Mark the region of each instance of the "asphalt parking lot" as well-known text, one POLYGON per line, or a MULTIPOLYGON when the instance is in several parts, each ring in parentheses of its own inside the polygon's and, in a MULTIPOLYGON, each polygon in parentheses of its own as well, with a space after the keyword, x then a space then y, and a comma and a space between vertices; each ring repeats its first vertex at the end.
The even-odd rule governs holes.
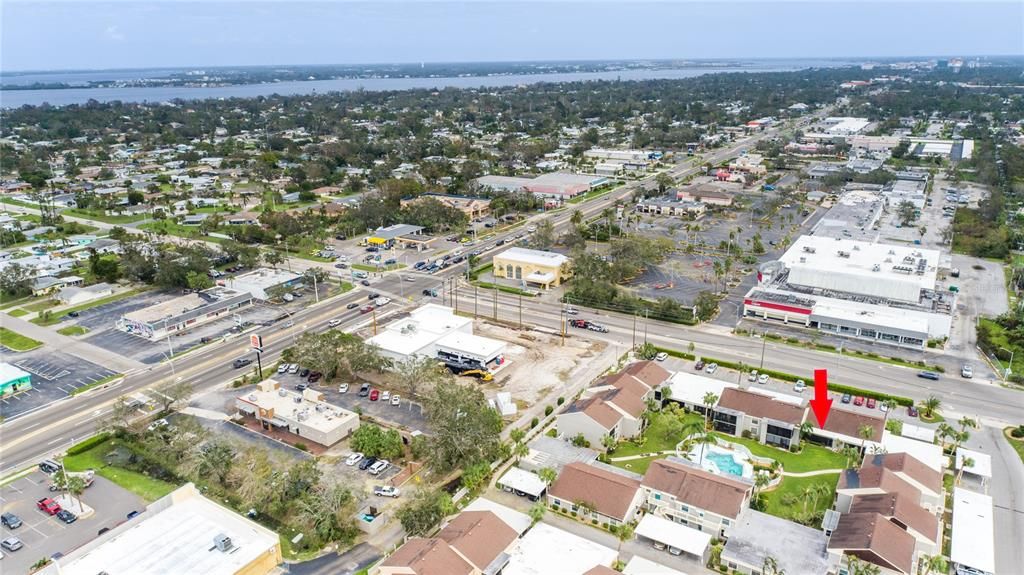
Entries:
MULTIPOLYGON (((410 430, 417 430, 425 432, 429 429, 420 404, 409 401, 403 396, 399 406, 394 406, 382 401, 370 401, 368 397, 358 397, 360 383, 352 383, 347 393, 338 393, 338 385, 322 386, 316 386, 317 390, 323 392, 327 402, 352 411, 359 407, 362 413, 382 421, 398 425, 410 430)), ((304 379, 295 374, 275 374, 271 376, 286 388, 293 389, 304 379)))
POLYGON ((171 291, 152 291, 142 293, 120 300, 108 303, 85 310, 82 310, 77 318, 66 318, 60 326, 77 325, 87 328, 91 331, 113 326, 115 321, 124 314, 151 306, 172 299, 182 294, 171 291))
POLYGON ((0 400, 0 418, 9 419, 52 402, 68 397, 75 389, 114 375, 114 371, 71 355, 54 350, 44 346, 36 350, 20 353, 5 351, 0 353, 0 361, 10 363, 32 374, 33 388, 0 400))
POLYGON ((20 550, 12 552, 5 551, 1 571, 5 574, 20 575, 28 572, 31 565, 40 559, 59 553, 65 554, 95 538, 101 528, 111 528, 127 520, 126 515, 133 510, 143 510, 146 504, 138 497, 101 477, 96 477, 92 486, 85 490, 81 497, 83 502, 94 509, 94 514, 68 525, 36 508, 36 503, 39 499, 56 495, 48 491, 49 478, 39 470, 0 488, 0 504, 3 512, 15 513, 23 522, 22 527, 12 530, 2 526, 2 537, 18 537, 24 545, 20 550))

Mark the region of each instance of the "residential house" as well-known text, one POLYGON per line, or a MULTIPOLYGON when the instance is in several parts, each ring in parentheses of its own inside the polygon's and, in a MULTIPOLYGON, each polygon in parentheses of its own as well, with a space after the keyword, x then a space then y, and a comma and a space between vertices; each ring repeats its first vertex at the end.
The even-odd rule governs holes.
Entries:
POLYGON ((720 560, 731 572, 751 575, 763 573, 766 559, 770 557, 775 559, 778 573, 790 573, 802 575, 826 575, 829 571, 829 558, 827 550, 827 537, 823 531, 751 509, 744 512, 736 524, 729 529, 728 539, 721 553, 720 560))
POLYGON ((752 484, 737 479, 711 473, 683 459, 671 457, 663 460, 656 460, 651 463, 641 482, 642 504, 645 511, 720 537, 726 537, 728 529, 734 524, 748 506, 752 492, 752 484))
POLYGON ((428 198, 435 200, 447 206, 458 210, 465 214, 470 220, 474 220, 486 216, 490 213, 490 200, 486 198, 453 195, 432 193, 428 193, 412 198, 402 199, 400 203, 404 206, 428 198))
POLYGON ((577 462, 586 464, 596 461, 599 453, 592 449, 577 447, 566 441, 543 435, 539 435, 528 443, 529 453, 518 461, 518 467, 528 471, 536 472, 544 468, 550 468, 559 473, 568 464, 577 462))
POLYGON ((751 437, 761 443, 788 449, 800 443, 800 427, 804 421, 807 409, 803 399, 780 394, 771 395, 733 388, 723 389, 719 402, 714 408, 714 429, 735 436, 751 437))
POLYGON ((32 292, 34 296, 41 296, 50 294, 67 287, 72 286, 80 286, 85 280, 78 276, 68 276, 59 278, 52 276, 42 276, 37 278, 33 281, 32 288, 32 292))
POLYGON ((56 299, 64 305, 77 305, 112 295, 114 291, 115 286, 107 283, 99 283, 84 287, 65 287, 58 292, 56 299))
POLYGON ((671 374, 653 361, 636 362, 620 372, 604 378, 588 389, 557 418, 557 428, 563 438, 572 438, 582 435, 592 446, 600 446, 605 436, 621 439, 634 437, 641 432, 644 424, 642 416, 647 407, 647 401, 654 398, 656 389, 668 381, 671 374))
POLYGON ((864 458, 861 468, 862 473, 876 469, 884 469, 894 474, 920 492, 920 503, 928 509, 941 509, 944 504, 944 489, 942 481, 942 472, 934 469, 906 453, 873 454, 864 458))
POLYGON ((812 423, 814 427, 807 439, 811 442, 833 448, 837 448, 844 445, 860 448, 869 444, 876 444, 881 441, 884 429, 884 418, 834 407, 830 412, 823 429, 818 427, 816 419, 812 423), (870 429, 870 435, 866 437, 861 435, 862 428, 870 429))
POLYGON ((692 201, 701 202, 708 205, 727 207, 732 205, 733 201, 732 195, 724 192, 714 186, 707 184, 696 184, 676 191, 676 199, 680 201, 692 201))
POLYGON ((870 466, 859 469, 848 469, 841 472, 836 491, 836 500, 833 508, 842 513, 848 513, 851 508, 854 496, 862 495, 895 493, 906 497, 912 501, 921 502, 921 492, 894 472, 880 466, 870 466))
POLYGON ((852 555, 861 560, 879 567, 881 575, 911 575, 915 573, 915 537, 878 513, 848 513, 841 516, 828 541, 828 549, 834 563, 844 563, 848 555, 852 555))
POLYGON ((510 558, 509 553, 520 534, 492 511, 464 511, 453 519, 433 538, 411 538, 377 566, 373 572, 380 575, 476 575, 500 573, 510 558))
POLYGON ((591 464, 571 463, 563 468, 557 479, 548 487, 547 500, 549 504, 574 512, 583 521, 597 520, 601 524, 617 525, 632 521, 641 503, 640 476, 617 468, 598 463, 591 464))
POLYGON ((940 518, 920 505, 910 496, 897 493, 857 495, 852 500, 849 513, 874 513, 882 516, 913 536, 916 542, 916 549, 919 554, 931 555, 941 552, 941 523, 940 518))

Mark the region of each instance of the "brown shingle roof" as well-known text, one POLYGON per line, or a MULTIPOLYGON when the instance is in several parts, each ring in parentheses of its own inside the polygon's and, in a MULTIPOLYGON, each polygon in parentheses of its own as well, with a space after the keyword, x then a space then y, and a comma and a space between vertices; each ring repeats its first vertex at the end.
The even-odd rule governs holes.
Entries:
POLYGON ((641 484, 645 487, 671 494, 680 501, 718 514, 725 517, 736 518, 743 509, 747 495, 751 488, 749 484, 719 476, 695 467, 668 460, 657 460, 651 463, 641 484))
POLYGON ((464 511, 455 518, 443 529, 438 533, 438 537, 450 545, 479 569, 483 570, 518 538, 518 533, 491 511, 464 511))
POLYGON ((857 470, 847 469, 842 472, 837 486, 837 490, 877 489, 889 493, 897 493, 906 497, 911 501, 919 503, 922 495, 919 490, 893 472, 881 466, 867 466, 857 470))
POLYGON ((585 502, 597 512, 623 521, 628 513, 640 483, 638 480, 623 476, 603 469, 580 463, 571 463, 563 468, 562 472, 548 490, 548 494, 567 503, 585 502))
POLYGON ((877 565, 909 574, 913 572, 913 559, 916 541, 913 536, 877 513, 848 513, 842 515, 828 543, 828 548, 842 550, 877 565))
POLYGON ((671 373, 666 370, 657 363, 653 361, 640 361, 630 365, 623 370, 623 373, 631 375, 653 389, 666 381, 671 377, 671 373))
POLYGON ((895 519, 898 525, 906 526, 926 537, 935 544, 938 533, 938 527, 939 523, 937 517, 907 497, 896 493, 858 495, 852 498, 851 513, 877 513, 891 520, 895 519))
MULTIPOLYGON (((884 420, 880 417, 876 417, 841 409, 832 409, 825 426, 825 430, 860 440, 859 430, 861 425, 869 425, 872 429, 872 435, 868 440, 877 442, 881 440, 884 427, 884 420)), ((817 425, 816 419, 812 422, 817 425)))
POLYGON ((798 426, 803 422, 806 411, 806 407, 778 401, 769 396, 744 390, 732 388, 726 388, 719 399, 718 406, 742 412, 753 417, 768 418, 798 426))
POLYGON ((626 387, 619 389, 615 389, 603 394, 603 398, 606 403, 614 404, 614 406, 636 418, 640 417, 646 409, 646 403, 643 398, 644 392, 637 388, 640 384, 634 383, 626 387))
POLYGON ((942 489, 942 474, 938 471, 929 467, 909 454, 903 453, 890 453, 873 455, 865 458, 862 467, 882 467, 898 473, 902 473, 934 492, 939 493, 942 489))
POLYGON ((434 538, 430 539, 412 538, 407 541, 390 556, 381 563, 381 567, 407 567, 417 575, 470 575, 473 571, 473 566, 457 553, 443 540, 434 538))
POLYGON ((575 401, 567 408, 566 413, 582 412, 606 429, 611 429, 621 420, 622 415, 609 405, 605 404, 604 399, 600 396, 594 396, 587 398, 582 398, 575 401))

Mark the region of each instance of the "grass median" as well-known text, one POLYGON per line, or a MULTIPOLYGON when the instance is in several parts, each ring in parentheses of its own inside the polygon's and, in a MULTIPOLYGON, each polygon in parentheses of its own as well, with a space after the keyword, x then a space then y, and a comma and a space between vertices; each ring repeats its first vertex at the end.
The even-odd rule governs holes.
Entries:
POLYGON ((108 383, 122 377, 122 374, 115 374, 74 389, 71 393, 72 396, 78 395, 85 392, 108 383))
POLYGON ((72 325, 56 330, 59 334, 72 337, 86 334, 89 330, 84 327, 76 325, 72 325))
POLYGON ((28 351, 40 347, 42 343, 33 339, 22 335, 3 327, 0 327, 0 345, 17 352, 28 351))

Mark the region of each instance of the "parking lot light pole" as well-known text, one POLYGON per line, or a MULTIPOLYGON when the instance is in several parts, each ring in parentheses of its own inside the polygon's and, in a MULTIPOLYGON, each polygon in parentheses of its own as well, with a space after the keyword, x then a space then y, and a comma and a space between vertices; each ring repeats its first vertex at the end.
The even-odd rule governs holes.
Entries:
POLYGON ((1010 358, 1008 366, 1004 369, 1004 379, 1009 376, 1012 372, 1012 363, 1013 359, 1014 351, 1003 347, 1000 347, 999 349, 1010 353, 1010 358))

